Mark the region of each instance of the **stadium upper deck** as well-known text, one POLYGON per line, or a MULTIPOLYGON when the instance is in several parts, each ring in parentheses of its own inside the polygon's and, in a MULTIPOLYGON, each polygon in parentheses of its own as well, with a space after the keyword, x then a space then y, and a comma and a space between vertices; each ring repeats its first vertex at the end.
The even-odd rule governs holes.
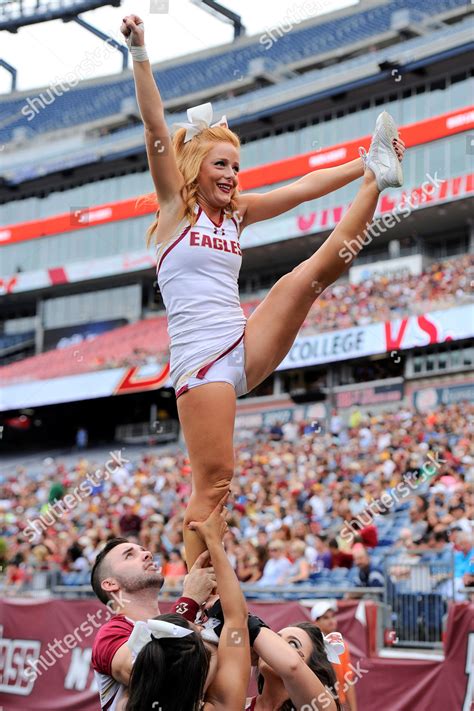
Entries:
MULTIPOLYGON (((341 56, 353 56, 374 48, 390 46, 399 42, 401 36, 413 36, 422 35, 442 26, 439 21, 453 22, 470 13, 472 9, 462 0, 431 0, 428 14, 425 1, 419 0, 394 0, 383 2, 369 0, 358 6, 306 21, 299 26, 277 27, 255 37, 243 38, 232 44, 198 53, 182 59, 164 63, 156 67, 155 75, 168 108, 188 105, 191 96, 216 97, 229 88, 239 93, 257 85, 279 82, 288 73, 302 73, 315 66, 324 66, 340 60, 341 56)), ((44 90, 47 111, 41 110, 42 102, 35 92, 33 97, 27 92, 0 100, 0 143, 8 143, 13 137, 16 129, 24 129, 28 137, 103 119, 122 112, 123 100, 134 99, 134 87, 131 74, 117 78, 78 82, 84 69, 79 68, 71 80, 66 76, 53 92, 51 87, 44 90)))

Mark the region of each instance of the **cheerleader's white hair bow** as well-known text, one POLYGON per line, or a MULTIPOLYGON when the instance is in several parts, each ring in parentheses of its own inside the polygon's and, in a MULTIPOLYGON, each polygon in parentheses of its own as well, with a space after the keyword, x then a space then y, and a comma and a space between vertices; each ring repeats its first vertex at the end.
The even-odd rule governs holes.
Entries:
POLYGON ((224 114, 218 122, 211 124, 213 112, 211 102, 206 103, 187 109, 187 115, 189 122, 180 122, 173 124, 173 128, 186 128, 186 133, 184 143, 187 142, 207 128, 213 128, 219 126, 228 127, 227 119, 224 114))
POLYGON ((341 634, 336 632, 332 632, 324 637, 324 645, 326 653, 328 660, 332 663, 339 664, 341 663, 339 657, 344 653, 345 649, 345 644, 341 634))
POLYGON ((163 620, 148 619, 146 622, 142 621, 135 622, 134 628, 127 642, 127 646, 131 649, 133 660, 145 645, 153 639, 158 639, 167 638, 171 639, 182 638, 194 633, 194 629, 185 628, 163 620))

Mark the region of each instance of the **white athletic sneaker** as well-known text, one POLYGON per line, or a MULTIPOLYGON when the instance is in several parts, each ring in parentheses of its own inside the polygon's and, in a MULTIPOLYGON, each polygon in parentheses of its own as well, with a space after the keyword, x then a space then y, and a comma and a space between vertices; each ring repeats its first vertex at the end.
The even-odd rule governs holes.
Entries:
POLYGON ((389 113, 384 111, 377 118, 374 132, 368 154, 364 148, 359 148, 359 153, 363 161, 365 169, 369 168, 375 175, 378 189, 381 191, 388 187, 400 187, 403 183, 403 173, 401 165, 393 145, 393 139, 400 137, 396 125, 392 117, 389 113))

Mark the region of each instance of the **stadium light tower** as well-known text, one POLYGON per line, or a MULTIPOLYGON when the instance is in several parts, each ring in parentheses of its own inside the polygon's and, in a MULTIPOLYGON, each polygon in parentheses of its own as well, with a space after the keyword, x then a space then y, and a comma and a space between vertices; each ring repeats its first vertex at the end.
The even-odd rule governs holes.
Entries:
POLYGON ((245 27, 243 24, 240 16, 214 0, 191 0, 192 4, 193 4, 207 12, 217 19, 226 23, 234 25, 234 40, 241 36, 243 34, 245 34, 245 27))

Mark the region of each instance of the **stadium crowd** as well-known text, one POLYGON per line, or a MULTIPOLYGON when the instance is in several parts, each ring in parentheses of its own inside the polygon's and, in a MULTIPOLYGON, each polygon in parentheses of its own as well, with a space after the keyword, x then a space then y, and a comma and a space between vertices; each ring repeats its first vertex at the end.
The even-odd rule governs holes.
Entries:
POLYGON ((472 281, 474 277, 474 256, 469 254, 454 259, 433 263, 423 271, 421 275, 408 275, 404 273, 397 276, 383 276, 366 279, 360 284, 338 283, 324 291, 309 313, 303 328, 307 331, 334 330, 366 325, 375 321, 387 321, 415 313, 422 313, 427 310, 442 309, 455 306, 472 296, 472 281))
MULTIPOLYGON (((474 405, 464 402, 421 415, 407 407, 376 415, 363 415, 355 406, 346 421, 334 411, 327 427, 321 431, 309 422, 278 424, 254 432, 253 437, 236 442, 234 478, 229 530, 224 541, 227 552, 241 582, 272 586, 317 581, 319 573, 339 567, 351 569, 353 585, 380 586, 384 582, 382 566, 372 565, 371 556, 389 547, 411 555, 428 550, 440 555, 453 550, 458 588, 474 583, 473 523, 474 519, 474 405), (407 525, 387 530, 387 524, 397 510, 406 509, 407 525)), ((7 588, 28 589, 34 571, 56 570, 84 583, 96 555, 111 536, 125 536, 149 548, 162 566, 168 588, 180 587, 185 571, 181 530, 185 505, 191 490, 191 470, 185 451, 178 448, 161 453, 144 450, 138 460, 128 461, 126 449, 115 452, 107 462, 94 461, 86 452, 78 454, 73 467, 47 457, 38 469, 19 465, 14 473, 2 477, 0 499, 0 555, 2 567, 7 573, 7 588)))

